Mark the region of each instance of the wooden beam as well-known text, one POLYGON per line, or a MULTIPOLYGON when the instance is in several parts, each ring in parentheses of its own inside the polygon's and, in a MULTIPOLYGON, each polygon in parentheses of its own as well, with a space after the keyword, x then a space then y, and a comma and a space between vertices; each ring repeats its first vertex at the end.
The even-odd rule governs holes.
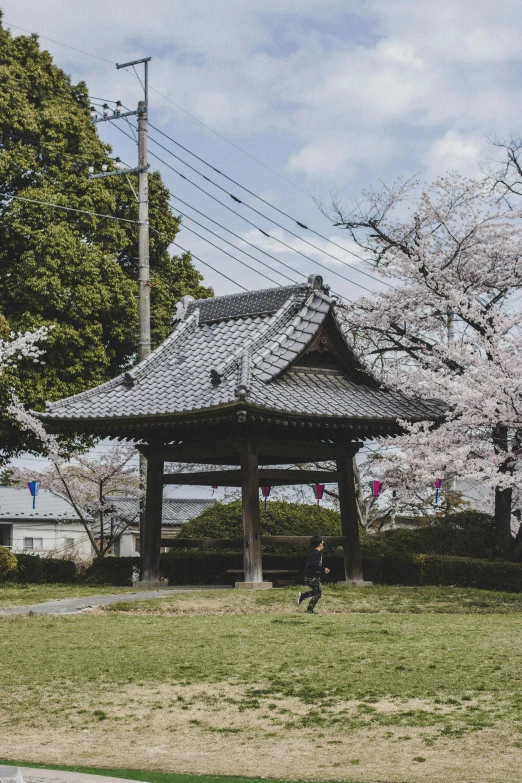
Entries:
MULTIPOLYGON (((303 436, 302 440, 275 438, 268 440, 260 439, 254 442, 253 446, 257 453, 259 465, 283 465, 301 463, 335 460, 338 453, 339 445, 314 439, 314 431, 310 432, 303 430, 303 436)), ((236 466, 240 464, 240 451, 244 442, 237 440, 217 440, 211 443, 207 441, 192 441, 188 443, 168 445, 162 448, 161 453, 165 461, 199 464, 230 465, 236 466)), ((355 453, 361 444, 348 441, 346 445, 355 453)), ((139 448, 146 456, 155 450, 151 447, 143 446, 139 448)))
MULTIPOLYGON (((302 484, 325 483, 337 483, 339 474, 335 471, 276 469, 265 468, 258 471, 259 479, 259 486, 280 486, 302 484)), ((176 484, 186 486, 204 486, 237 487, 241 486, 241 470, 228 470, 226 471, 211 471, 175 474, 164 474, 163 478, 164 484, 176 484)))
POLYGON ((161 547, 180 548, 217 549, 241 549, 243 546, 243 538, 233 539, 189 538, 161 538, 161 547))
MULTIPOLYGON (((241 548, 243 544, 243 538, 235 539, 185 538, 161 538, 161 547, 180 548, 223 549, 241 548)), ((261 536, 261 545, 279 545, 300 546, 309 547, 310 536, 261 536)), ((339 536, 324 536, 323 539, 326 544, 333 547, 341 546, 346 543, 346 539, 339 536)))
POLYGON ((259 488, 258 459, 251 442, 246 442, 241 448, 242 506, 244 557, 244 584, 263 583, 260 517, 259 488))
POLYGON ((145 582, 160 581, 160 561, 161 533, 163 491, 163 479, 164 463, 160 455, 156 453, 148 457, 146 488, 146 496, 144 520, 144 530, 140 531, 142 544, 142 563, 141 580, 145 582))
POLYGON ((339 495, 342 532, 346 540, 344 551, 345 577, 347 581, 363 582, 363 575, 359 533, 358 514, 356 496, 355 476, 353 466, 353 456, 347 449, 343 449, 337 460, 337 469, 339 473, 339 495))

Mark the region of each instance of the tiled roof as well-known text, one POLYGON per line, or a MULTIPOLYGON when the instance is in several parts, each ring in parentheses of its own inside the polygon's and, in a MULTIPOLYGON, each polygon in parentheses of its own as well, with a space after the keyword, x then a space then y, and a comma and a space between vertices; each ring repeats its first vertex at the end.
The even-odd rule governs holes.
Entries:
POLYGON ((40 416, 45 420, 96 420, 164 416, 214 409, 240 402, 277 413, 379 420, 434 418, 443 411, 438 403, 415 399, 381 388, 354 356, 335 320, 335 300, 328 295, 328 289, 303 284, 190 302, 180 310, 185 319, 176 321, 171 334, 149 357, 127 373, 107 383, 83 393, 48 405, 46 412, 40 416), (304 350, 309 347, 326 319, 343 345, 343 350, 350 360, 352 370, 291 366, 304 350))
MULTIPOLYGON (((211 499, 201 499, 163 498, 162 513, 162 525, 177 527, 202 513, 207 508, 216 502, 211 499)), ((138 522, 139 506, 139 502, 137 498, 129 497, 110 497, 110 503, 115 509, 115 513, 125 519, 138 522)))
POLYGON ((58 520, 81 521, 72 507, 64 500, 44 489, 40 489, 35 502, 35 509, 32 508, 33 498, 27 488, 7 487, 0 487, 0 521, 13 520, 31 520, 35 521, 58 520))

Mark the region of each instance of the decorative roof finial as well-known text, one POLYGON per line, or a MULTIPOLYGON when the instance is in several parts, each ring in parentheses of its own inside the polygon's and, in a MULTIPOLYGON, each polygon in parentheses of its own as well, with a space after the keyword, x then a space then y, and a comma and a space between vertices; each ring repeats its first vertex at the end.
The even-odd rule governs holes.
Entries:
POLYGON ((323 290, 323 280, 322 276, 313 274, 308 277, 308 282, 311 287, 315 290, 323 290))
POLYGON ((176 303, 176 309, 174 314, 171 320, 171 325, 179 321, 184 321, 190 303, 195 301, 194 297, 188 295, 184 295, 180 301, 176 303))

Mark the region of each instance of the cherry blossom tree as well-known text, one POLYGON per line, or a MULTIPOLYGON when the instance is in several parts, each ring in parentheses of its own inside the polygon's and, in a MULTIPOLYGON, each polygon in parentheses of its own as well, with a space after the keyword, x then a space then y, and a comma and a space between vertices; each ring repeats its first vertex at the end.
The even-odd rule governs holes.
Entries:
POLYGON ((435 479, 449 473, 495 486, 495 525, 498 552, 509 553, 515 544, 511 513, 513 490, 521 485, 522 475, 518 467, 522 451, 522 224, 519 211, 507 207, 493 195, 488 180, 469 180, 454 174, 440 179, 416 196, 415 183, 399 183, 396 187, 365 193, 364 198, 349 211, 338 201, 333 204, 335 225, 345 228, 389 286, 384 290, 340 309, 349 334, 355 335, 355 344, 385 384, 401 392, 443 401, 439 422, 402 423, 404 435, 381 443, 381 454, 373 463, 389 489, 396 489, 396 503, 413 503, 420 487, 431 487, 435 479))
POLYGON ((22 428, 30 431, 42 442, 50 465, 41 472, 17 470, 13 477, 14 481, 38 480, 42 488, 48 490, 65 501, 74 509, 86 532, 96 557, 103 557, 110 551, 127 527, 135 522, 139 515, 139 502, 136 506, 136 511, 127 516, 118 511, 117 523, 110 526, 106 523, 116 510, 114 502, 116 496, 141 497, 137 469, 129 463, 136 454, 134 446, 116 444, 99 458, 94 459, 84 454, 74 453, 65 460, 56 437, 45 430, 41 422, 14 397, 8 410, 22 428))

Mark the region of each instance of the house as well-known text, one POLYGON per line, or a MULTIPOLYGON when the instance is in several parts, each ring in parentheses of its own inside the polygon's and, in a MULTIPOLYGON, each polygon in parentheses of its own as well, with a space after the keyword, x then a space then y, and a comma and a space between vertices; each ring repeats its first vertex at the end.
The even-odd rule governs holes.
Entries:
MULTIPOLYGON (((115 497, 109 498, 114 511, 111 516, 110 529, 106 532, 117 531, 124 525, 128 525, 114 545, 113 554, 121 556, 138 556, 140 552, 139 523, 139 499, 132 497, 115 497)), ((184 523, 199 515, 216 501, 212 499, 198 499, 164 498, 162 509, 162 523, 161 534, 163 539, 174 537, 184 523)))
POLYGON ((92 548, 87 534, 83 525, 75 511, 66 501, 43 489, 40 490, 35 500, 35 506, 33 510, 33 499, 27 488, 7 487, 0 487, 0 545, 10 547, 14 553, 27 553, 59 557, 70 556, 80 560, 89 560, 92 556, 92 548))

